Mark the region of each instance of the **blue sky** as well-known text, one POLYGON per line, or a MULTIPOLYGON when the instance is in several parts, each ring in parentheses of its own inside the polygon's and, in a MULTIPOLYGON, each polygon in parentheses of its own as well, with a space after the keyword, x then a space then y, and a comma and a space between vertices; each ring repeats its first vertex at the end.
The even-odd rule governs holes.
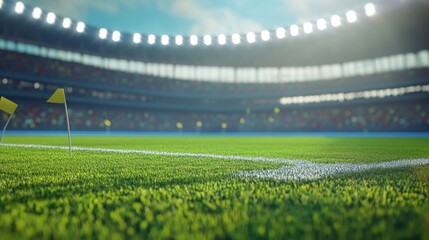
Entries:
POLYGON ((25 0, 24 3, 40 7, 44 10, 50 10, 60 15, 83 21, 88 24, 97 27, 103 27, 113 30, 132 33, 134 32, 172 35, 179 34, 214 34, 225 33, 229 34, 237 32, 242 33, 250 31, 259 31, 263 29, 271 29, 281 26, 286 26, 296 23, 300 23, 306 20, 314 20, 320 17, 330 16, 331 14, 342 13, 350 9, 355 9, 363 6, 367 2, 362 0, 25 0))

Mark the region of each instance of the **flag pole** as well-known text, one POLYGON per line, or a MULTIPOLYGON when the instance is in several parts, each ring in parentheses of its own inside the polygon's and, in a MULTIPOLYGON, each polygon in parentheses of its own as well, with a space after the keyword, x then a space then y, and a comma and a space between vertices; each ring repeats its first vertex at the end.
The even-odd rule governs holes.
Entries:
POLYGON ((2 140, 6 129, 13 115, 14 114, 11 114, 8 119, 3 129, 2 133, 0 137, 0 143, 2 143, 2 140))
POLYGON ((66 117, 67 124, 68 134, 69 150, 70 156, 72 156, 71 138, 70 127, 68 112, 66 100, 64 102, 66 117))

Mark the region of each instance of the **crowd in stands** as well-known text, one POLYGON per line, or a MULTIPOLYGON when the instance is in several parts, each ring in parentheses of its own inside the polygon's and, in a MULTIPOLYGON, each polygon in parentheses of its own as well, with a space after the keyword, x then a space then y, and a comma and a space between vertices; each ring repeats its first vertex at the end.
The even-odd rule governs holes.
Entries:
POLYGON ((232 91, 231 84, 221 85, 217 84, 203 83, 179 80, 166 79, 152 76, 114 71, 88 66, 81 64, 57 60, 8 51, 0 51, 1 56, 0 61, 0 70, 35 76, 85 82, 91 82, 95 84, 104 84, 115 85, 123 87, 140 88, 149 90, 166 91, 178 91, 187 92, 192 91, 197 92, 214 91, 220 88, 224 91, 232 91))
MULTIPOLYGON (((292 131, 296 132, 319 131, 429 131, 429 105, 424 100, 403 102, 400 98, 394 103, 371 101, 359 104, 332 104, 328 107, 304 107, 297 105, 274 111, 255 111, 250 108, 242 112, 226 113, 200 112, 183 112, 172 110, 142 110, 138 106, 128 107, 115 107, 108 100, 121 100, 140 103, 146 102, 155 103, 191 105, 197 102, 209 105, 228 106, 233 104, 245 106, 270 105, 277 103, 278 97, 227 100, 220 97, 215 100, 209 98, 193 99, 158 96, 147 96, 126 91, 101 90, 96 87, 78 86, 72 87, 65 85, 68 96, 84 99, 89 98, 103 101, 104 105, 77 104, 71 100, 70 105, 71 130, 94 131, 102 131, 106 129, 105 120, 109 120, 112 124, 109 128, 113 131, 214 132, 271 132, 292 131)), ((52 78, 58 81, 58 84, 6 78, 0 78, 1 90, 26 92, 30 98, 33 93, 51 93, 58 87, 62 87, 64 81, 69 81, 114 87, 127 87, 131 89, 145 89, 153 92, 157 91, 175 93, 222 94, 233 95, 259 93, 295 93, 305 89, 313 89, 317 92, 323 82, 275 84, 225 83, 213 83, 166 79, 151 76, 114 71, 67 62, 7 51, 0 51, 0 71, 38 77, 52 78)), ((23 99, 9 128, 11 130, 65 130, 65 114, 62 106, 44 103, 39 104, 23 99)), ((429 76, 428 68, 388 74, 382 74, 376 77, 382 80, 402 80, 414 76, 429 76)), ((346 87, 351 84, 367 84, 371 79, 363 78, 358 81, 345 81, 331 82, 331 87, 346 87)), ((7 114, 1 113, 0 124, 7 120, 7 114)))
MULTIPOLYGON (((234 99, 225 99, 219 98, 215 100, 211 99, 182 97, 149 95, 111 90, 103 90, 91 88, 79 87, 66 87, 65 89, 68 97, 78 98, 82 100, 87 99, 99 101, 100 103, 107 104, 106 100, 113 102, 118 101, 126 101, 134 103, 138 103, 161 104, 168 105, 173 103, 185 106, 199 105, 203 104, 208 107, 218 105, 239 105, 243 106, 247 105, 266 104, 274 104, 278 103, 279 98, 275 97, 262 99, 258 98, 234 99)), ((23 80, 7 78, 0 79, 0 85, 1 89, 16 91, 30 95, 36 93, 48 95, 55 91, 58 88, 63 86, 60 84, 33 82, 30 80, 23 80)))
MULTIPOLYGON (((300 91, 304 89, 314 89, 323 90, 323 88, 330 89, 332 86, 345 88, 354 86, 360 83, 370 84, 373 80, 366 78, 347 79, 350 81, 330 80, 330 85, 325 84, 326 81, 319 81, 304 83, 240 83, 222 83, 191 81, 162 78, 153 76, 108 70, 76 63, 50 59, 11 51, 0 50, 0 71, 23 74, 34 76, 57 79, 60 82, 65 80, 86 83, 91 83, 97 85, 117 87, 133 89, 142 89, 155 92, 183 93, 188 94, 192 93, 217 95, 222 94, 245 94, 249 95, 262 93, 277 94, 300 91)), ((392 74, 386 73, 372 76, 379 80, 386 80, 405 79, 417 75, 429 75, 429 69, 414 69, 392 74)))
MULTIPOLYGON (((102 108, 91 106, 76 106, 70 105, 69 110, 71 122, 71 129, 77 131, 102 131, 106 129, 105 120, 109 120, 112 125, 108 127, 113 131, 151 131, 174 132, 178 131, 189 132, 276 132, 285 131, 297 132, 318 131, 347 131, 358 132, 367 131, 371 132, 388 131, 429 131, 429 105, 422 101, 414 101, 412 102, 405 102, 351 105, 325 108, 296 108, 276 109, 276 111, 253 111, 249 109, 242 113, 198 113, 149 111, 143 110, 106 107, 102 108)), ((36 104, 24 101, 19 107, 14 118, 11 122, 9 128, 11 130, 65 130, 65 115, 63 106, 54 104, 36 104)), ((0 120, 4 123, 8 116, 3 113, 0 120)))

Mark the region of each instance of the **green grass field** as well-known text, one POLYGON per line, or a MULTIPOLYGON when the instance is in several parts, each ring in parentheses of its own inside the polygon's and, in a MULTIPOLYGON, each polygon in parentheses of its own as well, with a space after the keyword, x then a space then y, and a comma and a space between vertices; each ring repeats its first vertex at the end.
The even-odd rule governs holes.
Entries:
MULTIPOLYGON (((234 173, 249 170, 279 168, 284 164, 250 161, 239 161, 219 159, 147 155, 126 153, 105 153, 85 151, 75 151, 73 157, 68 157, 68 151, 63 149, 43 149, 0 146, 0 239, 52 238, 75 239, 262 239, 429 239, 429 165, 376 170, 332 176, 314 180, 298 181, 280 181, 265 179, 234 177, 234 173)), ((73 146, 216 154, 223 155, 277 157, 327 163, 338 162, 367 163, 420 158, 429 158, 429 138, 340 138, 290 137, 73 137, 73 146)), ((4 143, 67 145, 67 137, 17 137, 5 136, 4 143)))

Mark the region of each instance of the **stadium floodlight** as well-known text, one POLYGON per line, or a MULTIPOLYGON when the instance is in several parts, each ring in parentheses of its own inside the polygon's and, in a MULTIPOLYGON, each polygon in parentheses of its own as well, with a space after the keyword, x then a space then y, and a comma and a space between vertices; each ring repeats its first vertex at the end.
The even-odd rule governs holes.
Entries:
POLYGON ((232 43, 236 45, 240 43, 241 42, 241 38, 239 34, 238 33, 234 33, 231 37, 231 39, 232 43))
POLYGON ((121 37, 121 33, 120 32, 115 30, 115 31, 112 32, 112 41, 116 42, 120 41, 121 37))
POLYGON ((79 34, 80 33, 84 32, 86 27, 85 23, 84 23, 80 21, 80 23, 79 21, 76 26, 76 30, 79 34))
POLYGON ((169 44, 169 36, 167 35, 162 35, 161 38, 161 44, 164 45, 164 46, 169 44))
POLYGON ((183 44, 183 36, 182 35, 178 35, 175 37, 175 41, 176 45, 177 45, 179 46, 183 44))
POLYGON ((220 34, 220 36, 219 34, 217 38, 218 40, 218 44, 221 45, 225 45, 226 43, 226 36, 224 34, 220 34))
POLYGON ((63 28, 67 29, 71 27, 72 22, 70 18, 64 18, 62 24, 63 28))
POLYGON ((212 44, 212 39, 211 35, 205 35, 203 39, 205 45, 207 45, 207 46, 212 44))
POLYGON ((350 10, 350 12, 349 10, 346 14, 346 18, 349 23, 353 23, 357 21, 357 15, 355 11, 350 10))
POLYGON ((25 8, 25 6, 23 2, 18 1, 17 3, 16 1, 15 7, 14 9, 17 14, 22 14, 24 12, 25 8))
POLYGON ((327 27, 327 21, 324 19, 319 19, 317 22, 317 28, 321 31, 325 30, 327 27))
POLYGON ((246 36, 247 42, 251 44, 255 42, 256 41, 256 37, 255 33, 251 32, 247 33, 246 36))
POLYGON ((270 32, 267 30, 263 30, 261 33, 261 38, 263 41, 267 41, 270 40, 270 32))
POLYGON ((372 3, 367 3, 365 6, 365 14, 369 17, 374 16, 376 13, 376 8, 374 4, 372 3))
POLYGON ((194 46, 198 44, 198 36, 194 35, 191 35, 189 39, 190 44, 194 46))
POLYGON ((290 32, 291 36, 292 36, 294 37, 299 35, 299 27, 296 25, 292 25, 290 28, 290 32))
POLYGON ((286 30, 282 27, 280 27, 276 29, 276 35, 278 39, 282 39, 285 38, 286 34, 286 30))
POLYGON ((0 0, 0 9, 1 9, 3 4, 3 0, 0 0))
POLYGON ((47 14, 46 21, 48 24, 54 24, 56 20, 56 16, 55 13, 51 12, 50 12, 47 14))
POLYGON ((141 41, 141 34, 139 33, 134 33, 133 36, 133 41, 135 44, 139 44, 141 41))
POLYGON ((304 33, 308 34, 313 32, 313 26, 311 22, 307 22, 303 24, 303 29, 304 33))
POLYGON ((341 24, 341 20, 340 16, 336 15, 333 15, 330 20, 331 20, 331 25, 334 27, 339 27, 341 24))
POLYGON ((35 7, 32 12, 32 17, 35 19, 40 19, 42 14, 42 10, 38 7, 35 7))
POLYGON ((102 39, 106 39, 107 37, 108 32, 107 29, 103 28, 102 27, 99 31, 99 38, 102 39))
POLYGON ((156 43, 156 36, 154 34, 150 34, 149 36, 148 34, 148 38, 147 41, 148 39, 148 44, 152 45, 156 43))

